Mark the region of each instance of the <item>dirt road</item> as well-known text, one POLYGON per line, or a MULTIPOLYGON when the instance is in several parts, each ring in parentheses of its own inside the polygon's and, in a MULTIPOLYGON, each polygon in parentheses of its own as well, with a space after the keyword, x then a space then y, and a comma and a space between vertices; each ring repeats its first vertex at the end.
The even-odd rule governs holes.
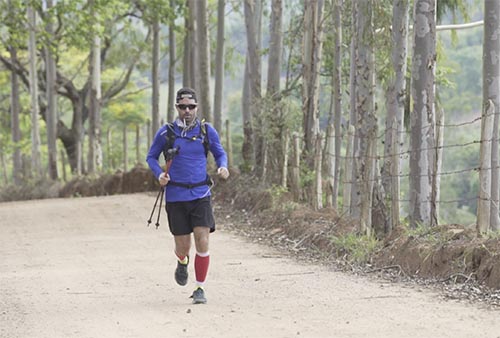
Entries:
POLYGON ((269 248, 252 244, 221 229, 211 236, 211 263, 207 288, 208 305, 192 305, 189 298, 194 286, 192 265, 189 286, 179 288, 172 277, 175 261, 164 214, 160 230, 145 225, 154 201, 154 196, 143 194, 119 196, 31 201, 0 204, 0 338, 26 337, 33 338, 178 337, 452 337, 500 337, 500 312, 485 310, 478 307, 441 300, 438 294, 360 277, 354 277, 322 267, 298 263, 269 248))

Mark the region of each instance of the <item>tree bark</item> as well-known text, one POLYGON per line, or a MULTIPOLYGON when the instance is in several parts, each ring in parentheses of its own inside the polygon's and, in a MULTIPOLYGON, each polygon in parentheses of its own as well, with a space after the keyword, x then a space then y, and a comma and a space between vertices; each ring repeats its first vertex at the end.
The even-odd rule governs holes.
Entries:
MULTIPOLYGON (((500 53, 500 42, 498 38, 498 33, 500 30, 500 2, 492 0, 485 0, 484 5, 484 16, 485 20, 483 46, 483 112, 489 109, 494 111, 493 125, 491 145, 491 190, 490 221, 491 230, 496 231, 500 230, 499 207, 500 198, 499 185, 500 172, 499 165, 499 151, 498 142, 500 105, 499 86, 498 80, 500 76, 500 61, 498 57, 500 53)), ((482 125, 486 122, 482 120, 482 125)))
MULTIPOLYGON (((250 97, 249 108, 251 117, 255 123, 252 127, 252 140, 245 140, 245 142, 253 142, 252 148, 254 152, 252 156, 255 162, 252 166, 255 169, 262 170, 263 153, 262 142, 262 134, 255 132, 260 130, 259 123, 262 122, 259 118, 261 111, 261 72, 260 49, 260 30, 261 0, 244 0, 244 12, 246 29, 247 47, 248 77, 247 76, 248 86, 248 90, 250 97)), ((260 176, 262 172, 257 173, 260 176)))
POLYGON ((434 205, 432 205, 434 168, 435 168, 435 107, 434 103, 435 89, 436 37, 436 23, 435 19, 436 9, 436 0, 416 0, 414 6, 414 42, 412 68, 412 87, 413 109, 410 119, 411 134, 410 139, 410 210, 409 214, 410 226, 415 227, 419 225, 432 226, 437 224, 437 220, 432 217, 434 205))
POLYGON ((351 201, 351 213, 355 218, 359 217, 363 228, 363 232, 371 233, 371 216, 366 209, 372 206, 365 203, 371 202, 373 193, 374 172, 376 156, 376 146, 373 144, 376 140, 377 120, 374 96, 375 87, 373 41, 373 22, 372 1, 370 0, 359 4, 356 37, 358 43, 356 65, 356 103, 355 138, 358 143, 358 147, 354 149, 354 181, 352 194, 354 198, 351 201))
MULTIPOLYGON (((45 46, 46 60, 46 89, 47 103, 46 120, 47 128, 48 150, 48 165, 49 177, 54 180, 59 178, 57 162, 57 102, 56 97, 57 93, 56 84, 56 66, 53 51, 54 46, 50 45, 51 38, 54 34, 54 30, 52 20, 53 19, 49 17, 46 27, 46 32, 49 37, 48 40, 48 45, 45 46)), ((53 7, 53 0, 46 0, 47 12, 53 7)))
MULTIPOLYGON (((399 201, 399 181, 401 157, 398 155, 403 141, 403 120, 405 104, 407 95, 406 90, 406 77, 408 50, 409 4, 409 0, 393 0, 392 31, 392 62, 393 76, 387 92, 387 106, 386 129, 384 148, 384 159, 381 170, 382 182, 386 198, 392 201, 399 201), (392 185, 397 184, 397 188, 392 185)), ((398 224, 399 220, 391 217, 389 221, 388 232, 398 224)), ((391 215, 399 217, 399 203, 392 203, 392 209, 397 208, 398 210, 392 210, 391 215)))
MULTIPOLYGON (((168 93, 167 116, 167 120, 172 122, 175 118, 175 111, 174 107, 175 103, 175 77, 176 55, 176 49, 175 26, 175 22, 172 20, 169 25, 169 55, 168 78, 168 93)), ((170 5, 173 9, 175 6, 175 0, 170 0, 170 5)))
POLYGON ((304 136, 304 156, 309 167, 313 170, 313 161, 315 140, 319 132, 319 72, 321 63, 322 51, 322 32, 323 0, 312 0, 305 2, 304 15, 303 57, 302 64, 303 68, 302 99, 303 122, 304 136))
POLYGON ((160 44, 161 38, 160 23, 159 19, 157 15, 155 15, 153 21, 152 28, 153 34, 152 59, 152 129, 155 134, 160 127, 160 112, 159 108, 160 88, 160 44))
POLYGON ((224 96, 223 88, 224 80, 224 68, 225 32, 225 0, 218 0, 217 19, 217 42, 216 46, 215 71, 215 79, 214 102, 214 125, 215 129, 221 132, 222 130, 222 104, 224 96))
POLYGON ((33 166, 33 173, 36 178, 42 177, 41 151, 40 150, 41 141, 40 137, 39 126, 38 83, 37 71, 36 26, 36 13, 32 6, 27 6, 27 14, 29 35, 28 42, 29 68, 29 86, 31 102, 31 158, 33 166))
POLYGON ((199 97, 198 99, 201 105, 200 113, 201 111, 201 117, 208 121, 213 123, 213 115, 210 90, 210 70, 211 66, 210 54, 209 33, 207 19, 207 0, 199 0, 196 2, 197 24, 198 43, 199 53, 199 68, 200 80, 199 84, 200 86, 199 97))

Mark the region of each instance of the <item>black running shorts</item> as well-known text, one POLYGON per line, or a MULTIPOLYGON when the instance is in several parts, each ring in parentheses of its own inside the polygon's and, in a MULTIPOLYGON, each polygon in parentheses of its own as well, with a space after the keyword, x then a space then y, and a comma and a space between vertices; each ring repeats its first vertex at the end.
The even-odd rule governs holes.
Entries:
POLYGON ((212 210, 210 196, 202 198, 191 201, 179 202, 167 202, 165 207, 167 212, 170 231, 174 235, 186 235, 192 233, 195 226, 205 226, 210 228, 210 232, 215 232, 215 222, 212 210))

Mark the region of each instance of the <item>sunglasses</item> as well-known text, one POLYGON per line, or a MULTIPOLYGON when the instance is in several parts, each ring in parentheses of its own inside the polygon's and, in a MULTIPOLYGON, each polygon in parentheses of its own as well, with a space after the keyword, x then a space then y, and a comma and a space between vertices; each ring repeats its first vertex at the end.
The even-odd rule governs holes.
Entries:
POLYGON ((188 108, 191 110, 193 110, 198 106, 195 104, 178 104, 177 107, 182 110, 186 110, 188 108))

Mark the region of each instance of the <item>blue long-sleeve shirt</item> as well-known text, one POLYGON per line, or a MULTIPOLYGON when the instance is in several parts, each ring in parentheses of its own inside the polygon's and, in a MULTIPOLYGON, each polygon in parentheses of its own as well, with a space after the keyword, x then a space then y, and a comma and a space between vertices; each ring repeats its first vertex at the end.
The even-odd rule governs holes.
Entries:
MULTIPOLYGON (((179 153, 173 158, 170 169, 168 173, 171 181, 186 184, 195 184, 204 181, 207 175, 207 160, 203 141, 203 137, 208 137, 209 143, 209 150, 213 155, 218 168, 223 167, 227 167, 227 156, 225 151, 220 142, 219 136, 217 132, 209 123, 205 123, 206 135, 201 134, 201 126, 200 121, 197 121, 197 125, 183 134, 183 129, 174 122, 172 130, 176 136, 173 147, 179 147, 179 153)), ((204 185, 188 188, 171 184, 167 184, 165 192, 166 202, 190 201, 210 195, 210 190, 208 185, 204 185)), ((164 125, 157 132, 148 153, 146 160, 151 170, 157 178, 163 171, 159 159, 167 143, 167 131, 168 125, 164 125)))

